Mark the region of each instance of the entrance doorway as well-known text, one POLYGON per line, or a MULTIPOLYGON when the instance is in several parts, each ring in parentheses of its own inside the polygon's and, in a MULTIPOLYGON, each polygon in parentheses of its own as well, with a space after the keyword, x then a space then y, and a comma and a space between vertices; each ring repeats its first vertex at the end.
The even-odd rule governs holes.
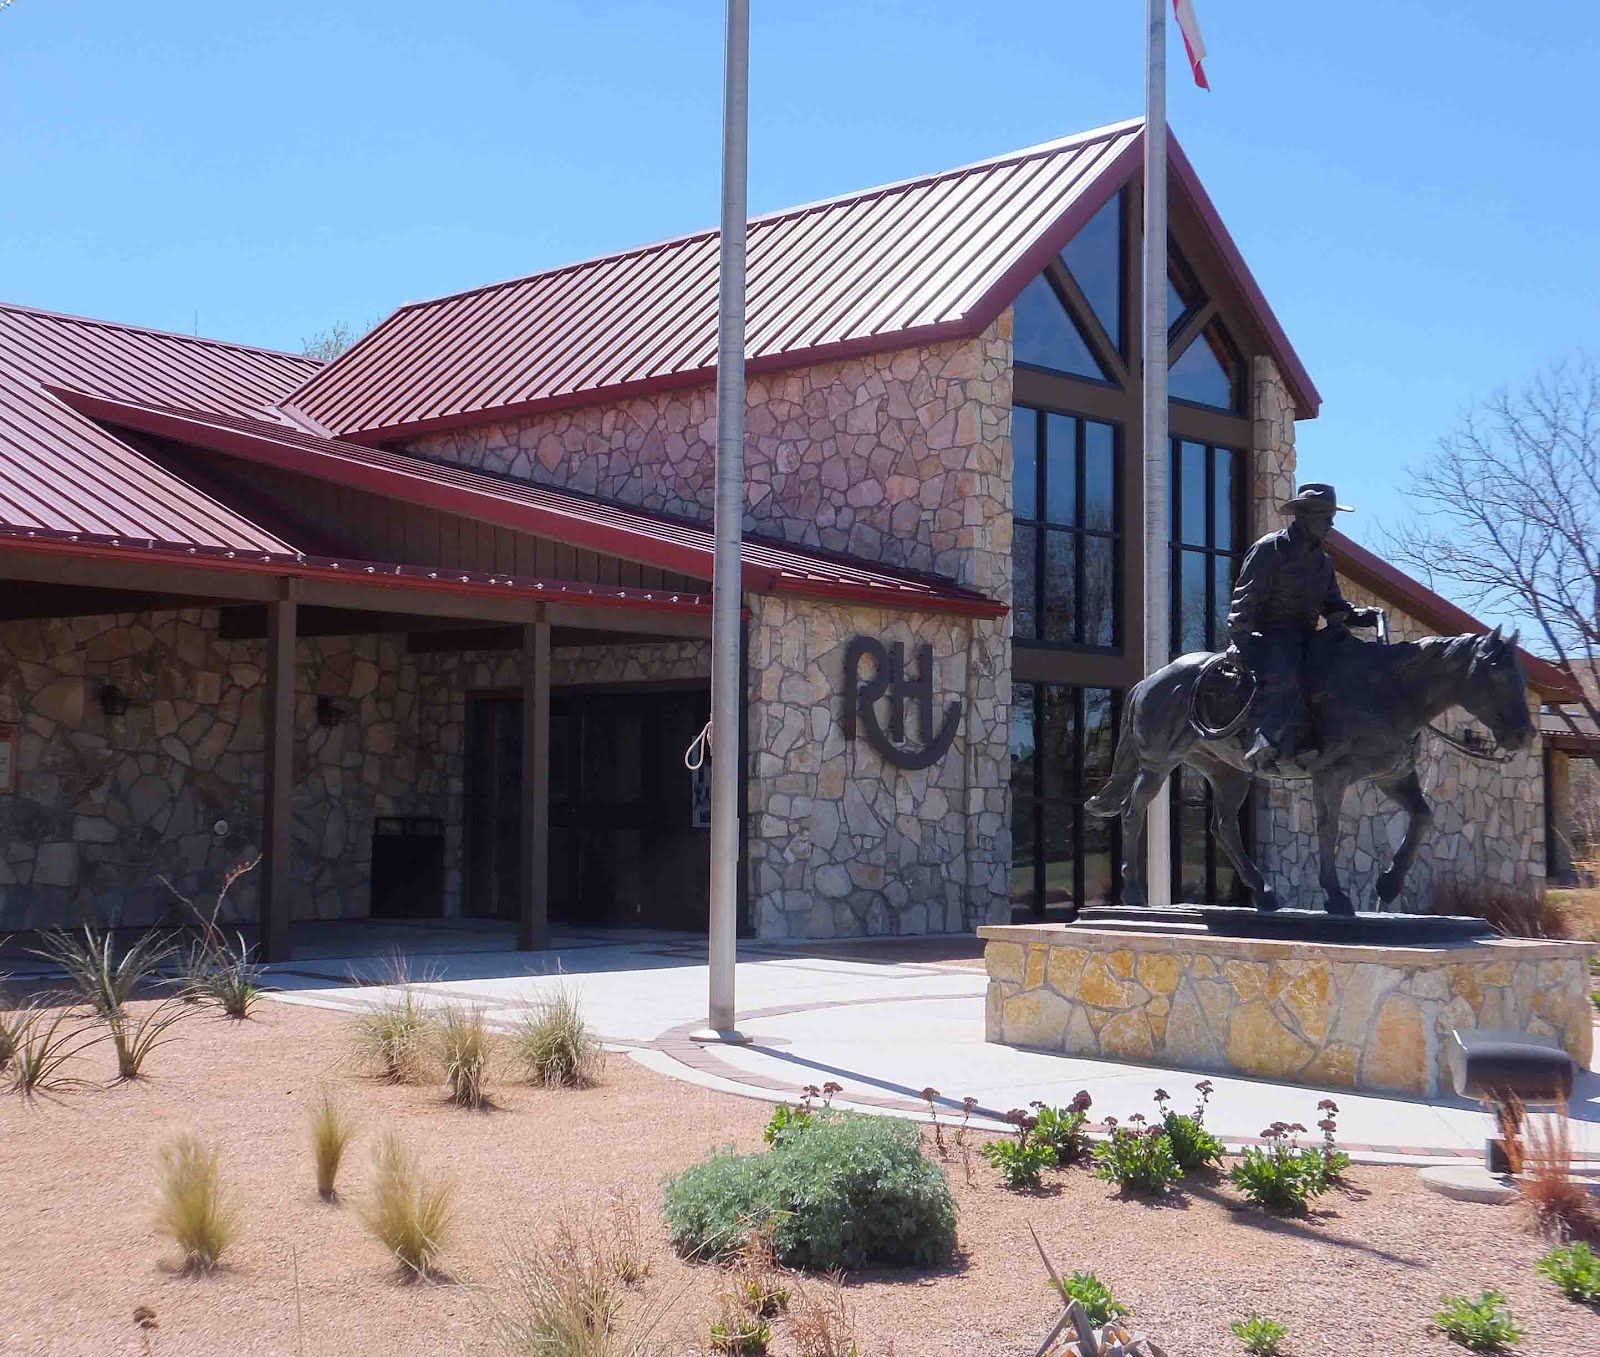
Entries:
MULTIPOLYGON (((702 683, 687 687, 662 686, 552 691, 550 713, 549 915, 552 923, 703 931, 708 924, 709 830, 703 826, 703 791, 683 762, 684 752, 709 716, 709 694, 702 683)), ((469 696, 467 716, 464 912, 475 917, 516 918, 520 840, 522 699, 496 693, 469 696)))

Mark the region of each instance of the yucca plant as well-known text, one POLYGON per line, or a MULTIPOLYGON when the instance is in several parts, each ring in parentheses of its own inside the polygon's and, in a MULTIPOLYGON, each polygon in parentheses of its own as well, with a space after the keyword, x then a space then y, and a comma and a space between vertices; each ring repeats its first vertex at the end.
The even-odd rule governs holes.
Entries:
POLYGON ((447 1004, 436 1024, 437 1050, 444 1068, 452 1102, 459 1106, 475 1109, 483 1107, 487 1100, 487 1085, 493 1053, 493 1040, 486 1026, 483 1010, 475 1005, 466 1006, 447 1004))
POLYGON ((10 1019, 10 1030, 13 1047, 10 1068, 11 1089, 28 1098, 80 1086, 86 1081, 65 1072, 75 1056, 104 1038, 99 1025, 68 1008, 33 1003, 14 1011, 10 1019))
POLYGON ((438 1261, 446 1245, 452 1227, 454 1186, 449 1181, 427 1179, 417 1162, 391 1130, 380 1139, 374 1151, 372 1184, 358 1211, 364 1227, 390 1252, 408 1279, 436 1276, 438 1261))
POLYGON ((157 1229, 178 1244, 182 1252, 182 1269, 191 1274, 213 1271, 237 1237, 242 1223, 242 1210, 222 1182, 219 1154, 190 1133, 179 1137, 163 1151, 160 1201, 157 1216, 157 1229))
POLYGON ((243 934, 235 934, 235 944, 224 944, 212 951, 208 969, 201 990, 202 997, 215 1003, 229 1019, 245 1020, 264 991, 261 985, 262 966, 255 961, 255 949, 246 944, 243 934))
POLYGON ((62 967, 78 999, 106 1020, 119 1015, 137 988, 151 979, 172 956, 175 949, 171 940, 154 932, 143 933, 119 955, 111 932, 84 925, 81 939, 60 929, 44 933, 34 954, 62 967))
POLYGON ((179 998, 173 997, 156 1004, 139 1015, 125 1009, 105 1019, 116 1054, 119 1079, 130 1080, 142 1077, 144 1062, 154 1050, 176 1038, 171 1028, 190 1014, 179 998))
POLYGON ((324 1090, 311 1115, 311 1135, 318 1193, 325 1202, 336 1199, 336 1178, 345 1153, 355 1134, 355 1124, 324 1090))
POLYGON ((548 1087, 589 1087, 598 1082, 603 1065, 604 1053, 585 1021, 576 995, 564 986, 557 986, 547 995, 527 1006, 520 1017, 513 1035, 514 1048, 532 1083, 548 1087))

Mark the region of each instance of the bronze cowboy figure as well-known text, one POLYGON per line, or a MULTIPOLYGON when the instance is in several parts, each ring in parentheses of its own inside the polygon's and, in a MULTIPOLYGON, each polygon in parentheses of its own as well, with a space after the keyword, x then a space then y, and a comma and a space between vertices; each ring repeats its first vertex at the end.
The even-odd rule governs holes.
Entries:
POLYGON ((1183 655, 1140 681, 1127 696, 1110 780, 1086 807, 1100 817, 1122 816, 1124 905, 1146 905, 1145 808, 1179 763, 1192 768, 1211 784, 1212 830, 1260 910, 1275 910, 1281 902, 1243 846, 1238 818, 1254 776, 1310 780, 1318 836, 1319 874, 1328 913, 1348 915, 1356 912, 1336 869, 1340 811, 1348 786, 1363 779, 1373 781, 1408 816, 1404 837, 1376 882, 1376 895, 1385 905, 1398 897, 1432 815, 1417 772, 1421 731, 1452 707, 1461 707, 1488 729, 1498 745, 1513 752, 1527 747, 1535 734, 1516 634, 1464 635, 1393 644, 1363 644, 1348 628, 1382 623, 1380 610, 1352 606, 1339 591, 1331 559, 1321 546, 1340 508, 1331 486, 1313 483, 1280 507, 1295 516, 1289 528, 1259 540, 1243 561, 1228 620, 1229 651, 1183 655), (1213 681, 1232 673, 1244 680, 1228 717, 1213 721, 1213 681))
POLYGON ((1352 511, 1339 504, 1332 485, 1307 482, 1278 511, 1294 516, 1288 527, 1259 539, 1243 558, 1225 627, 1231 649, 1255 675, 1258 690, 1252 713, 1254 738, 1244 758, 1251 770, 1265 772, 1297 764, 1311 772, 1320 752, 1309 742, 1306 668, 1309 647, 1320 618, 1337 627, 1376 627, 1381 610, 1354 606, 1341 595, 1332 559, 1322 546, 1337 513, 1352 511))

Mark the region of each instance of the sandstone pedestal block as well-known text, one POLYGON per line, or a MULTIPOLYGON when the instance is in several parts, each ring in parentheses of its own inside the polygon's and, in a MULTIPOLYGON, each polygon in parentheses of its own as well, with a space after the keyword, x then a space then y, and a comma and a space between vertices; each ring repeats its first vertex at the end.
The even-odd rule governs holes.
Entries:
POLYGON ((1556 1039, 1586 1069, 1593 1056, 1594 1016, 1587 994, 1588 944, 1496 938, 1423 946, 1385 946, 1300 942, 1161 931, 1133 932, 1079 924, 983 926, 987 975, 986 1039, 995 1043, 1085 1057, 1359 1090, 1434 1096, 1449 1090, 1442 1048, 1453 1029, 1513 1029, 1556 1039))

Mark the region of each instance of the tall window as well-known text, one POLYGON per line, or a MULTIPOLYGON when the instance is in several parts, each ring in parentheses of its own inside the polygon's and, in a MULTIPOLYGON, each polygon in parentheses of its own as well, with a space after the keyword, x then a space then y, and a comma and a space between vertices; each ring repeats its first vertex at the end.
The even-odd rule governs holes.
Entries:
POLYGON ((1120 715, 1120 697, 1110 690, 1058 684, 1025 683, 1012 685, 1011 770, 1013 846, 1011 888, 1013 908, 1040 917, 1049 909, 1108 902, 1112 898, 1120 855, 1119 824, 1087 815, 1082 804, 1109 778, 1115 736, 1120 715))
MULTIPOLYGON (((1237 450, 1189 439, 1172 439, 1169 474, 1172 539, 1172 653, 1222 649, 1226 646, 1225 623, 1242 549, 1244 458, 1237 450)), ((1182 901, 1221 901, 1237 892, 1233 869, 1210 831, 1211 798, 1208 784, 1198 775, 1183 767, 1174 775, 1173 812, 1173 898, 1182 901)))
POLYGON ((1014 499, 1013 580, 1014 639, 1109 649, 1120 641, 1118 582, 1119 540, 1117 502, 1118 462, 1117 430, 1108 423, 1018 405, 1013 409, 1014 499))

